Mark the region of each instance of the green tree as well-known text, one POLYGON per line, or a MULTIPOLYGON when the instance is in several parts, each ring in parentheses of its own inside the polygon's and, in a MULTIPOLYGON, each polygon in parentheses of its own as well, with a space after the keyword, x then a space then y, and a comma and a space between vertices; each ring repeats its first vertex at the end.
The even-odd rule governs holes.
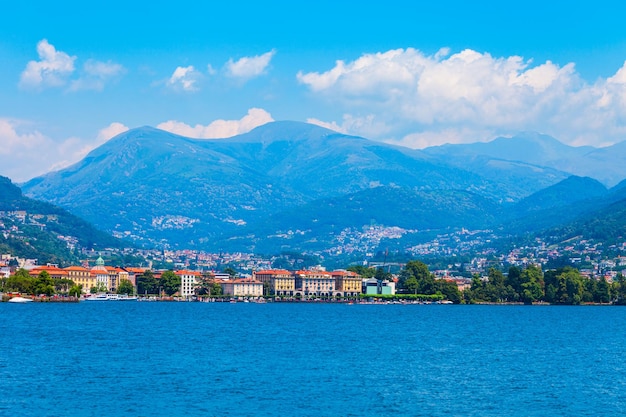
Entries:
POLYGON ((496 302, 509 301, 510 295, 514 292, 511 286, 505 286, 505 279, 503 273, 499 270, 495 268, 490 268, 488 276, 488 280, 485 286, 484 291, 484 295, 487 300, 492 302, 496 302))
POLYGON ((136 280, 137 288, 137 294, 158 294, 158 284, 156 278, 151 270, 145 270, 141 275, 137 276, 136 280))
POLYGON ((370 268, 360 265, 352 265, 345 269, 348 271, 356 272, 358 274, 363 278, 370 278, 374 277, 376 273, 376 269, 372 268, 370 268))
POLYGON ((174 295, 176 292, 180 291, 181 285, 181 278, 172 271, 169 270, 162 273, 161 278, 161 286, 166 294, 170 296, 174 295))
POLYGON ((208 273, 201 276, 196 284, 195 293, 198 295, 202 295, 217 296, 222 295, 222 290, 220 285, 216 282, 213 274, 208 273))
POLYGON ((132 295, 134 291, 134 287, 131 282, 131 281, 125 279, 121 279, 117 291, 118 294, 127 294, 132 295))
POLYGON ((414 293, 416 292, 420 294, 434 294, 437 290, 435 283, 434 277, 430 272, 427 265, 421 261, 411 260, 406 265, 404 269, 400 273, 398 284, 398 287, 405 292, 409 292, 406 288, 406 281, 412 277, 417 280, 417 288, 412 291, 414 293))
POLYGON ((234 268, 230 267, 226 267, 223 271, 223 273, 227 273, 231 278, 232 279, 236 278, 238 275, 238 273, 234 268))
POLYGON ((595 302, 604 303, 609 303, 611 300, 611 289, 609 284, 603 275, 597 283, 596 290, 593 297, 595 302))
POLYGON ((505 280, 505 285, 510 286, 513 291, 513 295, 511 301, 520 301, 522 293, 523 293, 521 277, 522 271, 521 267, 515 266, 510 266, 507 276, 505 280))
POLYGON ((105 284, 102 282, 98 282, 96 285, 96 286, 90 288, 90 293, 93 294, 102 293, 107 292, 107 288, 105 284))
POLYGON ((57 294, 61 294, 68 293, 69 289, 75 284, 72 280, 64 278, 56 278, 58 279, 54 279, 54 287, 57 294))
POLYGON ((68 292, 70 296, 79 297, 81 296, 83 287, 81 283, 80 285, 74 285, 71 287, 70 288, 68 292))
POLYGON ((622 305, 626 305, 626 279, 622 273, 618 273, 615 280, 616 287, 615 290, 615 304, 622 305))
POLYGON ((535 265, 530 265, 521 273, 521 283, 522 292, 521 296, 522 300, 525 304, 529 304, 533 302, 541 300, 544 295, 544 283, 541 268, 535 265))
POLYGON ((23 293, 30 294, 34 293, 34 279, 30 275, 27 270, 21 268, 14 272, 16 273, 5 280, 4 287, 4 291, 9 292, 18 292, 23 293))
POLYGON ((412 276, 411 276, 404 281, 404 288, 405 292, 413 294, 417 294, 418 288, 418 281, 416 277, 412 276))
POLYGON ((51 277, 47 271, 41 271, 35 279, 33 285, 33 290, 34 294, 52 296, 55 292, 54 281, 51 277))

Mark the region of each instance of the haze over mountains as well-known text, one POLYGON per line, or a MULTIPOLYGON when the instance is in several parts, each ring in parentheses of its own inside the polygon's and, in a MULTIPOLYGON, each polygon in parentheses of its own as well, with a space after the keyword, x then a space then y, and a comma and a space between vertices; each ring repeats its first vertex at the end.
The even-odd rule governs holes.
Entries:
POLYGON ((619 144, 609 148, 569 147, 550 137, 531 133, 469 145, 447 145, 419 151, 342 134, 314 125, 295 122, 273 122, 257 128, 246 134, 221 140, 200 140, 187 138, 149 127, 134 129, 117 136, 93 151, 76 165, 31 180, 22 186, 26 194, 61 206, 106 230, 142 243, 219 250, 271 251, 293 249, 323 248, 336 241, 344 231, 375 225, 413 230, 460 228, 498 228, 527 231, 561 224, 621 200, 620 185, 608 191, 626 177, 626 145, 619 144))

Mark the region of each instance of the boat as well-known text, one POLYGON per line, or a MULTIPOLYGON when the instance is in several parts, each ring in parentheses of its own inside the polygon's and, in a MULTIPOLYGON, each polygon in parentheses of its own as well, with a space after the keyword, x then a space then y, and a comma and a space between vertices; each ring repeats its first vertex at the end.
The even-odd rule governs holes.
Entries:
POLYGON ((85 298, 86 301, 137 301, 137 296, 130 296, 126 294, 97 294, 97 295, 85 298))
POLYGON ((19 296, 15 296, 17 297, 13 297, 8 300, 9 303, 25 303, 32 302, 34 301, 30 298, 27 298, 19 296))

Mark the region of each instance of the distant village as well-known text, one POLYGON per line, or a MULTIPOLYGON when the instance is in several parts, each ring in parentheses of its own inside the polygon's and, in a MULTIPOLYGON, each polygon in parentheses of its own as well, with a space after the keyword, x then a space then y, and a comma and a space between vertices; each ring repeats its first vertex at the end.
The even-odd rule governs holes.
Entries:
MULTIPOLYGON (((0 254, 0 278, 7 278, 19 268, 26 269, 33 277, 45 270, 52 278, 70 280, 81 286, 84 294, 95 288, 115 293, 123 280, 130 282, 136 293, 138 276, 151 269, 157 279, 164 270, 171 269, 181 278, 181 284, 177 296, 185 298, 194 296, 201 278, 209 276, 222 287, 222 294, 236 296, 260 296, 270 294, 281 296, 318 296, 322 297, 353 296, 360 294, 396 294, 397 273, 404 267, 402 262, 374 261, 374 251, 383 239, 396 239, 413 232, 396 227, 368 226, 361 230, 345 231, 340 234, 342 244, 328 250, 304 254, 317 259, 326 259, 341 255, 360 256, 359 265, 384 269, 392 274, 383 284, 374 279, 365 279, 353 272, 342 270, 328 271, 321 265, 300 265, 292 261, 278 267, 279 256, 265 257, 248 253, 210 253, 196 250, 138 249, 133 248, 93 250, 79 247, 77 239, 71 236, 57 236, 69 249, 79 252, 84 261, 79 265, 60 267, 56 265, 39 265, 37 259, 23 259, 8 253, 0 254), (128 254, 143 261, 134 266, 105 265, 103 258, 121 257, 128 254), (237 276, 221 273, 225 265, 238 271, 237 276), (357 252, 359 246, 366 251, 357 252)), ((606 248, 598 242, 576 238, 557 244, 549 244, 536 238, 533 243, 501 253, 489 244, 498 238, 489 230, 472 231, 463 229, 439 235, 431 241, 407 248, 404 252, 415 259, 445 259, 447 263, 431 270, 437 278, 455 282, 461 292, 470 287, 472 277, 479 276, 486 280, 489 269, 493 267, 504 269, 510 266, 546 265, 558 261, 579 270, 584 277, 612 282, 618 274, 626 275, 626 241, 606 248)), ((54 215, 29 214, 25 211, 0 212, 0 232, 5 237, 21 238, 20 223, 46 228, 46 221, 54 221, 54 215), (8 227, 2 222, 2 218, 13 220, 8 227)))
MULTIPOLYGON (((198 293, 201 283, 208 281, 221 287, 221 296, 236 297, 258 297, 269 296, 304 298, 357 297, 362 294, 371 295, 394 295, 396 291, 394 278, 380 281, 374 278, 367 279, 352 271, 325 271, 321 266, 313 269, 292 271, 276 269, 254 271, 249 277, 236 276, 226 273, 177 270, 172 272, 181 279, 178 291, 168 295, 186 299, 194 298, 198 293)), ((44 273, 54 280, 64 280, 80 287, 83 295, 99 292, 118 293, 124 282, 132 284, 132 295, 137 293, 139 277, 149 271, 156 280, 159 290, 157 296, 161 297, 165 295, 163 288, 158 282, 166 271, 157 271, 153 272, 146 268, 136 267, 120 267, 106 266, 104 261, 100 256, 93 267, 72 266, 61 268, 56 265, 24 265, 30 276, 34 278, 44 273)), ((17 269, 6 265, 15 259, 7 255, 2 255, 1 270, 4 278, 8 278, 17 269)), ((146 293, 141 295, 155 295, 146 293)))

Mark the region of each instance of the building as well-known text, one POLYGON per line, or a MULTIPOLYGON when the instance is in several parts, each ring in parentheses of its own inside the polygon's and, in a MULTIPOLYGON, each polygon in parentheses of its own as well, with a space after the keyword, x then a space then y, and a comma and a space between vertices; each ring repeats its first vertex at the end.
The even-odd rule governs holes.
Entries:
POLYGON ((121 268, 113 267, 104 267, 107 271, 108 275, 108 280, 107 287, 108 291, 112 292, 116 292, 122 279, 129 280, 129 273, 125 270, 121 268))
POLYGON ((284 270, 261 270, 259 271, 253 272, 253 280, 257 280, 263 283, 266 288, 269 288, 269 294, 265 295, 288 296, 293 296, 296 288, 294 275, 290 271, 284 270))
POLYGON ((105 291, 110 291, 109 284, 109 273, 104 265, 104 261, 100 256, 96 261, 96 265, 89 271, 95 278, 95 287, 99 287, 105 289, 105 291))
POLYGON ((83 267, 79 266, 72 266, 63 269, 68 273, 67 278, 71 280, 77 285, 82 285, 82 292, 85 293, 89 292, 91 288, 96 286, 96 280, 95 275, 92 275, 89 270, 83 267))
POLYGON ((136 289, 137 283, 137 276, 142 275, 147 269, 148 268, 127 267, 123 269, 128 273, 128 278, 127 278, 132 284, 136 289))
POLYGON ((195 295, 195 291, 201 277, 201 273, 196 271, 179 270, 174 273, 179 276, 181 280, 181 288, 179 292, 180 296, 184 298, 188 298, 195 295))
POLYGON ((220 282, 220 287, 221 285, 223 295, 230 296, 255 297, 259 297, 263 296, 263 283, 259 281, 243 279, 236 279, 234 280, 224 281, 220 282))
POLYGON ((67 271, 58 267, 57 265, 50 265, 44 266, 37 266, 29 271, 29 275, 33 277, 37 277, 40 273, 45 271, 49 274, 52 279, 67 279, 68 275, 67 271))
POLYGON ((331 274, 331 273, 324 271, 317 271, 302 270, 294 272, 296 289, 294 295, 307 296, 328 297, 334 295, 335 287, 335 280, 331 274))
POLYGON ((355 272, 351 271, 332 271, 331 274, 335 281, 335 296, 352 297, 357 296, 361 293, 362 289, 362 277, 355 272))
POLYGON ((396 291, 395 286, 395 282, 386 280, 380 281, 374 278, 369 278, 371 279, 363 280, 363 293, 367 295, 395 295, 396 291))

